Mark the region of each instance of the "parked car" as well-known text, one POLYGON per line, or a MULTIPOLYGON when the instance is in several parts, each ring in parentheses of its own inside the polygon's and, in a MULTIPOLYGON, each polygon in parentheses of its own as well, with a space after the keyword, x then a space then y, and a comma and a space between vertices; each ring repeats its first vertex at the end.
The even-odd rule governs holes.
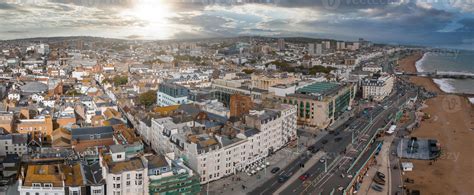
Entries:
POLYGON ((324 144, 328 143, 328 140, 324 139, 323 141, 322 139, 322 144, 324 144))
POLYGON ((385 180, 382 179, 377 176, 374 176, 373 181, 378 184, 381 185, 385 185, 385 180))
POLYGON ((342 140, 342 137, 337 137, 334 139, 336 143, 337 142, 338 142, 342 140))
POLYGON ((303 181, 307 180, 310 176, 310 174, 309 173, 305 173, 298 178, 302 181, 303 181))
POLYGON ((376 175, 382 179, 385 179, 385 175, 382 173, 378 171, 377 170, 376 175))
POLYGON ((279 167, 275 167, 271 170, 271 174, 272 172, 273 174, 278 172, 280 169, 279 167))
POLYGON ((309 145, 308 150, 311 151, 315 149, 315 146, 313 145, 311 146, 310 147, 309 145))
POLYGON ((375 184, 373 184, 372 187, 372 189, 377 190, 375 191, 381 192, 383 189, 384 188, 379 185, 375 184))

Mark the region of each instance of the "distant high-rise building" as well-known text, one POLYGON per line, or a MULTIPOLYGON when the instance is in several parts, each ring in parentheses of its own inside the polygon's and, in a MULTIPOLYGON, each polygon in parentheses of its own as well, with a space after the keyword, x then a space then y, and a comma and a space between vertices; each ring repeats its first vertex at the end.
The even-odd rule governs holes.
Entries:
POLYGON ((49 53, 50 49, 49 50, 49 45, 47 44, 39 44, 41 45, 37 46, 37 52, 42 55, 45 55, 49 53))
POLYGON ((283 51, 285 48, 285 42, 283 38, 279 38, 281 39, 278 39, 278 44, 277 42, 278 50, 283 51))
POLYGON ((337 50, 341 50, 345 49, 345 42, 337 42, 336 44, 336 48, 337 50))
POLYGON ((360 47, 360 43, 358 42, 354 42, 352 46, 352 50, 358 50, 360 47))
POLYGON ((316 44, 316 48, 315 53, 317 55, 321 55, 322 53, 322 44, 316 44))
POLYGON ((81 50, 83 50, 84 42, 81 40, 77 40, 76 43, 76 49, 81 50))
POLYGON ((315 54, 315 44, 313 43, 309 43, 308 46, 308 54, 313 55, 315 54))
POLYGON ((327 50, 331 49, 331 45, 330 41, 323 41, 322 43, 324 48, 322 49, 327 50))

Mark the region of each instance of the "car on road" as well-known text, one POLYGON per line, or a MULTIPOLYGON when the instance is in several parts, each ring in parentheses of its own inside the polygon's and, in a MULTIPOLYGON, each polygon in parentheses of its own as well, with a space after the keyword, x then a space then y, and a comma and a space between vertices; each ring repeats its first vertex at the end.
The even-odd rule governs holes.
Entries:
POLYGON ((284 183, 289 177, 285 175, 283 175, 279 177, 278 180, 279 183, 284 183))
POLYGON ((328 143, 328 140, 324 139, 324 141, 323 139, 321 143, 324 144, 328 143))
POLYGON ((310 174, 309 173, 305 173, 299 177, 299 180, 303 181, 307 180, 310 176, 310 174))
POLYGON ((276 173, 281 169, 278 167, 274 167, 271 171, 271 173, 275 174, 276 173))
POLYGON ((315 149, 315 146, 313 145, 311 146, 310 147, 309 145, 308 150, 311 151, 315 149))
POLYGON ((342 137, 337 137, 334 139, 336 143, 337 142, 338 142, 342 140, 342 137))
POLYGON ((290 173, 284 174, 280 176, 279 175, 278 181, 279 183, 283 183, 287 181, 293 174, 291 171, 290 173))
POLYGON ((319 149, 315 149, 315 148, 311 150, 311 153, 315 154, 316 153, 321 149, 317 148, 319 149))
POLYGON ((335 132, 334 135, 335 136, 339 135, 341 133, 339 132, 335 132))
POLYGON ((327 159, 321 158, 319 161, 322 163, 324 163, 326 160, 327 159))

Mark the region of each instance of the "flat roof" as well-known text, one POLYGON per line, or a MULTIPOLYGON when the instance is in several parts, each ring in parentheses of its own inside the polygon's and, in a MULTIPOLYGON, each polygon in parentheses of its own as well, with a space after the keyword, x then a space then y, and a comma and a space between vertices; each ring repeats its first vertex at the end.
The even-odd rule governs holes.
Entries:
POLYGON ((304 87, 297 90, 298 93, 309 94, 313 93, 324 94, 330 91, 339 87, 340 85, 336 83, 328 82, 317 82, 315 83, 314 83, 304 87))
POLYGON ((25 186, 32 186, 33 183, 52 183, 54 188, 55 187, 63 187, 63 179, 61 175, 62 172, 59 165, 55 164, 56 165, 28 165, 24 183, 25 186))

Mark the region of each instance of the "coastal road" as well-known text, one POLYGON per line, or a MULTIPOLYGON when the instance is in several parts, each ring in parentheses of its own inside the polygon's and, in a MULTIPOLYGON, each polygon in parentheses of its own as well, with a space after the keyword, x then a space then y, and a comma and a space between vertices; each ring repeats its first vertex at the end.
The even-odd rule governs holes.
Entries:
POLYGON ((318 193, 329 193, 341 187, 345 187, 350 183, 351 179, 346 176, 353 170, 349 170, 350 166, 357 162, 353 162, 358 156, 362 156, 361 161, 366 160, 369 156, 364 149, 371 142, 370 138, 376 134, 379 128, 383 127, 388 123, 387 118, 398 111, 398 107, 407 99, 408 95, 400 97, 395 93, 379 106, 375 107, 369 114, 373 116, 354 121, 355 128, 345 129, 341 133, 342 140, 338 142, 327 142, 326 153, 331 154, 325 163, 328 165, 326 173, 325 168, 325 164, 321 162, 311 167, 308 172, 312 175, 308 181, 296 181, 284 189, 281 194, 306 194, 315 192, 318 193), (354 150, 354 152, 343 152, 345 148, 350 145, 354 150), (352 144, 352 136, 354 132, 355 140, 352 144), (384 105, 388 106, 386 110, 382 109, 384 105), (366 120, 371 117, 373 119, 366 120), (398 99, 402 101, 397 101, 398 99))

